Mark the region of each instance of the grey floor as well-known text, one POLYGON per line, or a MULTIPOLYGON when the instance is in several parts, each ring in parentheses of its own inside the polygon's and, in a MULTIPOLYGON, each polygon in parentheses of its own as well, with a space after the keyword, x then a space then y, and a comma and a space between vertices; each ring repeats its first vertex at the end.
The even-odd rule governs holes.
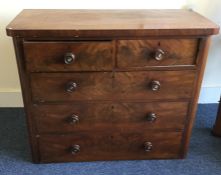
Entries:
POLYGON ((30 175, 28 174, 37 175, 150 175, 192 175, 221 175, 221 138, 216 138, 211 135, 211 129, 214 122, 217 109, 217 104, 205 104, 203 105, 199 105, 197 116, 191 140, 189 153, 186 159, 180 160, 155 160, 133 161, 106 161, 95 162, 73 163, 40 164, 33 164, 31 161, 27 138, 27 134, 23 110, 20 108, 0 108, 0 175, 30 175))

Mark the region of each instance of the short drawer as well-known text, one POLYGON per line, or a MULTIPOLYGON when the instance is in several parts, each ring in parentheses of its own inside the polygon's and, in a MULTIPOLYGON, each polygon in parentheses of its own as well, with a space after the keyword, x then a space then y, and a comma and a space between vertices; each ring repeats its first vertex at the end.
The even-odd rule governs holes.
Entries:
POLYGON ((74 101, 97 100, 147 100, 145 101, 151 100, 180 99, 188 98, 192 97, 194 81, 195 79, 195 71, 141 71, 137 72, 119 72, 111 73, 107 72, 99 73, 94 72, 92 73, 35 73, 31 75, 31 81, 32 95, 33 101, 40 102, 74 101))
POLYGON ((188 109, 188 102, 155 102, 151 103, 141 102, 131 103, 127 102, 121 103, 83 103, 59 105, 38 105, 33 107, 32 114, 36 123, 37 127, 39 133, 64 133, 76 131, 86 131, 90 132, 91 129, 95 130, 99 130, 101 129, 106 130, 114 128, 118 129, 123 128, 128 128, 138 130, 141 128, 150 129, 184 129, 184 125, 186 120, 186 116, 188 109))
POLYGON ((108 70, 112 70, 114 62, 113 53, 113 46, 111 41, 87 42, 80 42, 24 42, 24 52, 25 56, 26 64, 28 71, 38 72, 61 71, 95 71, 108 70))
POLYGON ((137 67, 160 66, 166 66, 189 65, 195 65, 198 47, 198 39, 152 39, 147 40, 119 40, 117 46, 117 63, 118 67, 122 68, 131 67, 137 67))
POLYGON ((177 158, 181 157, 180 154, 181 147, 182 133, 180 132, 170 132, 150 131, 152 132, 138 131, 123 132, 119 130, 111 131, 104 130, 106 131, 98 132, 93 131, 89 133, 83 132, 79 132, 72 135, 42 135, 39 139, 39 143, 41 162, 53 162, 76 161, 82 161, 105 160, 112 160, 135 159, 159 159, 177 158))

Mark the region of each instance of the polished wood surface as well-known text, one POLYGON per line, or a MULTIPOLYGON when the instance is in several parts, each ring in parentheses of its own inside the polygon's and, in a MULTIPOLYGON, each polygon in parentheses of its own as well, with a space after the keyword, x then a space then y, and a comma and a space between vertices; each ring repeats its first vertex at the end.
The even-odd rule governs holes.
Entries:
POLYGON ((179 158, 179 155, 182 137, 182 132, 162 132, 158 131, 150 132, 152 131, 145 132, 145 130, 141 131, 126 131, 122 128, 121 130, 114 131, 110 130, 103 133, 99 131, 98 132, 92 131, 91 133, 85 132, 80 132, 76 135, 65 135, 57 136, 49 135, 51 136, 45 135, 40 138, 39 146, 41 154, 41 162, 62 162, 66 161, 105 160, 140 159, 161 158, 179 158), (73 145, 80 145, 80 150, 77 154, 72 154, 71 149, 73 145), (152 142, 152 149, 149 151, 145 151, 144 142, 152 142))
POLYGON ((94 73, 46 73, 32 74, 31 77, 32 97, 34 102, 57 101, 73 101, 94 100, 111 99, 113 91, 112 84, 113 84, 112 73, 106 72, 97 73, 93 72, 94 73), (67 86, 70 82, 75 82, 77 87, 73 92, 67 92, 67 86))
POLYGON ((82 131, 99 130, 106 130, 116 128, 116 129, 127 128, 139 130, 139 128, 160 129, 175 129, 180 130, 184 129, 184 125, 186 121, 186 116, 188 108, 188 102, 154 102, 149 103, 143 102, 122 102, 112 103, 108 102, 104 103, 100 103, 83 103, 55 105, 34 105, 33 107, 32 114, 36 122, 37 129, 39 133, 61 133, 82 131), (150 114, 155 114, 155 119, 151 121, 150 114), (73 116, 78 116, 77 122, 73 116))
POLYGON ((31 81, 32 93, 33 101, 38 102, 53 102, 72 101, 95 100, 131 100, 142 99, 147 101, 161 99, 181 99, 190 98, 192 95, 192 90, 195 78, 195 71, 143 71, 139 72, 121 72, 111 73, 107 72, 97 73, 67 73, 63 74, 55 73, 48 73, 31 74, 31 81), (77 87, 73 92, 67 92, 66 85, 70 82, 75 82, 77 87), (160 89, 156 91, 152 90, 151 85, 153 80, 158 80, 161 84, 160 89))
POLYGON ((187 65, 194 65, 196 62, 196 57, 198 45, 198 39, 154 39, 152 40, 119 40, 117 46, 117 67, 136 67, 159 66, 166 66, 187 65), (157 57, 158 52, 159 48, 163 52, 161 58, 157 57))
POLYGON ((217 115, 214 127, 213 128, 213 132, 212 130, 213 135, 221 137, 221 100, 220 100, 218 109, 217 114, 217 115))
POLYGON ((192 99, 191 99, 189 112, 188 113, 188 121, 186 124, 186 131, 183 138, 185 141, 183 145, 182 152, 183 156, 185 156, 188 150, 191 136, 192 130, 194 123, 195 118, 197 110, 198 102, 202 81, 207 59, 209 48, 211 41, 211 37, 206 37, 208 38, 202 38, 200 44, 198 52, 197 61, 197 69, 196 78, 197 80, 194 85, 195 87, 193 90, 194 95, 192 99))
POLYGON ((21 12, 7 27, 7 34, 11 36, 34 37, 51 36, 56 37, 60 36, 77 37, 86 37, 91 36, 95 37, 126 36, 149 36, 172 35, 206 35, 217 34, 219 30, 218 26, 195 12, 187 10, 114 10, 71 10, 27 9, 21 12))
POLYGON ((92 42, 24 42, 24 49, 27 67, 28 70, 33 72, 56 71, 99 71, 112 70, 114 62, 113 51, 113 47, 112 42, 105 41, 101 42, 96 42, 90 41, 92 42), (65 53, 72 53, 75 57, 73 61, 69 63, 70 64, 65 63, 65 53))
POLYGON ((40 159, 38 149, 38 135, 35 128, 35 122, 33 117, 32 116, 31 111, 31 107, 32 103, 29 82, 29 75, 25 70, 25 62, 23 53, 23 39, 21 38, 13 38, 13 42, 16 56, 16 61, 18 66, 18 70, 21 86, 23 99, 24 107, 26 115, 26 121, 28 130, 28 134, 31 151, 33 163, 39 163, 40 161, 40 159))
POLYGON ((218 33, 219 27, 210 21, 194 12, 185 10, 23 10, 7 28, 7 34, 13 37, 25 109, 33 162, 56 162, 100 160, 157 159, 184 158, 187 152, 197 107, 197 103, 210 42, 210 35, 218 33))
POLYGON ((117 40, 116 42, 106 41, 95 42, 93 41, 63 42, 24 42, 24 48, 27 70, 31 72, 51 72, 90 71, 111 71, 124 68, 129 69, 133 68, 142 69, 146 69, 151 68, 156 69, 164 67, 169 68, 179 66, 195 66, 198 46, 198 39, 159 39, 161 40, 154 39, 150 40, 117 40), (69 64, 65 63, 65 54, 71 54, 75 57, 69 64), (156 57, 158 50, 162 50, 164 53, 160 61, 156 57), (113 58, 116 53, 116 59, 113 58))
POLYGON ((148 101, 153 100, 177 99, 182 99, 191 98, 192 94, 192 89, 194 84, 195 76, 195 71, 140 71, 138 72, 117 72, 114 76, 114 93, 113 97, 117 99, 126 99, 130 100, 143 99, 148 101), (155 81, 159 81, 160 85, 159 89, 155 90, 153 89, 152 84, 155 81))

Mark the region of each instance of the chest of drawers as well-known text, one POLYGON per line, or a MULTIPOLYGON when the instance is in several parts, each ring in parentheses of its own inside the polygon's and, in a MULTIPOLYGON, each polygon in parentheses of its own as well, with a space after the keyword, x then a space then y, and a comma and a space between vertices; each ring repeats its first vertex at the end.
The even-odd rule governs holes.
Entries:
POLYGON ((28 127, 30 143, 34 162, 55 162, 78 161, 138 159, 160 159, 183 158, 187 151, 194 119, 202 79, 211 35, 217 34, 219 30, 218 26, 194 12, 185 10, 24 10, 7 26, 7 34, 13 37, 28 127))

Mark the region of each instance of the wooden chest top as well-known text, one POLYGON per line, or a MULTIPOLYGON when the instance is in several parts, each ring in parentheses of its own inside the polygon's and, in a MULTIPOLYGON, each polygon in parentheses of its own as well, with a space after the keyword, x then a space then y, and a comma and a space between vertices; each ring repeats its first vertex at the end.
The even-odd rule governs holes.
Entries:
POLYGON ((32 37, 77 37, 117 37, 121 36, 125 37, 132 36, 134 37, 149 36, 188 35, 210 35, 217 34, 219 30, 218 26, 195 12, 187 10, 66 10, 26 9, 21 12, 7 27, 7 33, 9 36, 32 37))

